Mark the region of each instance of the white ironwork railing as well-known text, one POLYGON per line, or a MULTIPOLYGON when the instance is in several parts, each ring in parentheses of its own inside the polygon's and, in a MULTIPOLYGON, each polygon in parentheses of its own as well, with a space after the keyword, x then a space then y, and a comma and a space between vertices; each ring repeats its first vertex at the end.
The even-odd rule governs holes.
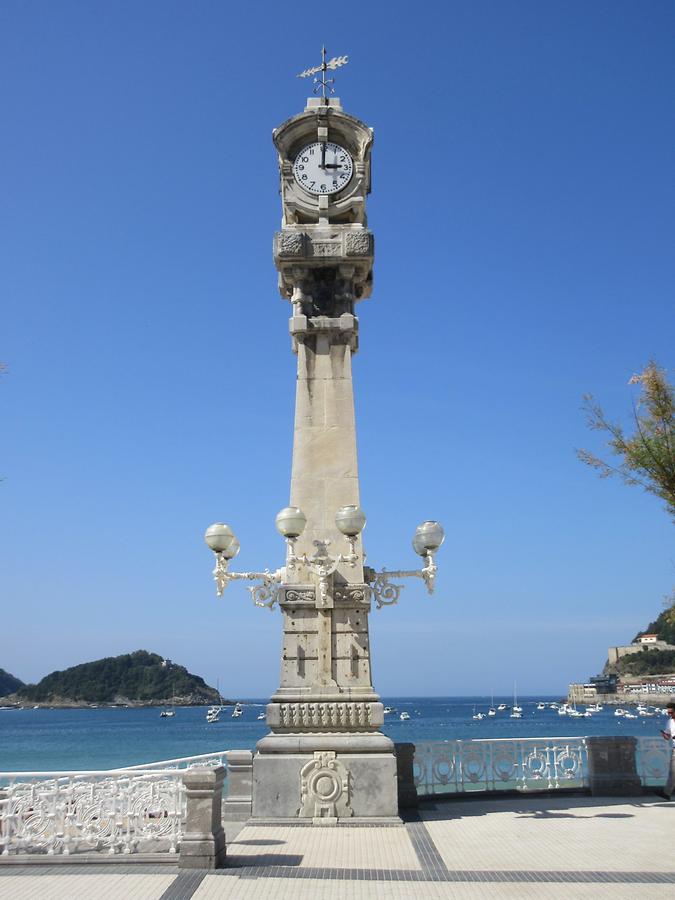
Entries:
MULTIPOLYGON (((422 742, 415 745, 413 772, 418 795, 433 795, 482 791, 517 790, 554 790, 564 788, 589 788, 588 754, 586 737, 570 737, 476 740, 453 740, 438 742, 422 742)), ((661 738, 639 737, 636 742, 636 770, 643 786, 648 788, 663 785, 667 776, 671 752, 669 744, 661 738)))
POLYGON ((585 738, 543 738, 476 740, 452 740, 441 742, 425 742, 416 744, 413 764, 415 784, 419 795, 455 793, 478 791, 546 789, 551 790, 563 787, 587 787, 587 760, 585 738))
POLYGON ((164 760, 158 762, 134 766, 124 767, 124 771, 128 771, 162 769, 185 769, 197 766, 227 766, 226 757, 226 750, 209 753, 172 759, 164 760))
POLYGON ((186 810, 186 793, 183 783, 184 772, 195 766, 226 766, 226 750, 212 753, 111 770, 31 772, 0 772, 0 856, 21 853, 63 855, 92 851, 127 854, 150 851, 176 853, 179 847, 186 810))

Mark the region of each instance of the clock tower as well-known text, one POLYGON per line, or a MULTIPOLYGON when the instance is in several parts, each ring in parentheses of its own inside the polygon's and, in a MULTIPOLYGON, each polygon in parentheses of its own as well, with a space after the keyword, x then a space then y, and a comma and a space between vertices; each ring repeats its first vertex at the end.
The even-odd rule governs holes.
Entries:
POLYGON ((358 347, 357 303, 371 294, 374 241, 367 227, 366 200, 369 191, 373 130, 343 110, 338 98, 310 98, 304 111, 283 123, 273 134, 279 165, 282 223, 274 239, 274 261, 278 271, 280 295, 291 305, 289 328, 297 364, 296 405, 289 509, 277 518, 284 535, 283 514, 301 509, 307 524, 292 544, 279 593, 284 632, 280 684, 266 711, 271 733, 259 742, 253 762, 253 819, 294 818, 325 820, 397 816, 396 760, 392 741, 381 733, 384 709, 372 686, 368 621, 372 596, 365 580, 360 530, 336 520, 336 514, 361 516, 352 379, 352 358, 358 347), (293 561, 303 557, 311 562, 309 568, 293 561))
POLYGON ((321 66, 302 72, 302 77, 321 72, 322 97, 309 99, 304 111, 283 123, 273 134, 279 165, 282 223, 273 240, 280 295, 290 304, 289 330, 297 364, 295 421, 289 506, 276 515, 276 527, 286 541, 286 565, 274 571, 239 573, 228 569, 240 546, 231 528, 220 521, 207 528, 205 540, 216 556, 214 575, 219 595, 232 579, 260 582, 249 589, 256 605, 282 609, 283 625, 280 684, 267 707, 266 720, 271 732, 259 741, 252 762, 251 793, 247 795, 248 751, 231 751, 231 810, 252 810, 253 821, 303 820, 327 825, 343 819, 398 821, 396 758, 392 741, 381 732, 385 711, 372 685, 369 622, 372 602, 379 608, 396 603, 404 585, 391 583, 391 578, 421 578, 432 594, 437 570, 435 556, 445 537, 440 523, 429 519, 417 527, 411 545, 424 562, 422 570, 378 571, 366 566, 361 537, 366 520, 360 502, 351 360, 358 349, 357 303, 371 294, 374 242, 367 225, 366 202, 369 193, 373 129, 343 111, 339 100, 326 96, 326 71, 346 64, 346 56, 326 61, 324 48, 321 66))

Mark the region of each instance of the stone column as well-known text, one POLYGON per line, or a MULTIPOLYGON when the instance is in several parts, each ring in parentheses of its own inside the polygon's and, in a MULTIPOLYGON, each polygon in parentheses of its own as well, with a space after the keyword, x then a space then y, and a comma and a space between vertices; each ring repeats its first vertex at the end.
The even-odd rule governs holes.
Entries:
POLYGON ((252 810, 252 752, 247 750, 233 750, 226 752, 227 768, 228 793, 223 805, 223 820, 228 821, 244 821, 250 818, 252 810))
POLYGON ((224 867, 226 855, 225 835, 223 830, 221 818, 223 784, 225 776, 225 767, 213 767, 193 768, 186 770, 183 779, 187 794, 187 808, 185 824, 181 841, 179 859, 179 868, 214 869, 224 867))
POLYGON ((636 769, 636 752, 637 738, 628 736, 594 736, 586 738, 588 757, 590 788, 592 796, 630 796, 642 794, 642 785, 636 769))
MULTIPOLYGON (((349 818, 396 818, 398 812, 396 766, 393 742, 379 731, 384 722, 383 707, 371 681, 369 628, 370 590, 364 579, 361 540, 355 542, 359 559, 354 567, 342 562, 321 593, 318 579, 304 567, 288 568, 279 596, 285 626, 280 685, 267 709, 267 722, 272 732, 258 743, 253 772, 253 819, 308 819, 323 824, 349 818)), ((298 373, 290 505, 301 507, 307 518, 307 527, 297 543, 296 555, 315 556, 315 541, 330 541, 329 555, 349 554, 349 542, 335 527, 334 515, 341 506, 360 504, 351 362, 356 345, 357 319, 349 312, 336 317, 294 315, 290 325, 298 356, 298 373)))

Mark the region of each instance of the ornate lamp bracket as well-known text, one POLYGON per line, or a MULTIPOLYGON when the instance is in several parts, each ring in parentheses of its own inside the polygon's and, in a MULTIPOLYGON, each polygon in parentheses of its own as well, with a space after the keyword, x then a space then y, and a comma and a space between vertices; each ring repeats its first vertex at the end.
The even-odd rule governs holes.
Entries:
POLYGON ((418 577, 423 579, 429 594, 433 594, 435 577, 437 570, 433 552, 427 551, 424 556, 425 562, 424 567, 420 570, 409 570, 387 571, 384 567, 380 573, 366 566, 364 572, 365 579, 369 584, 378 609, 386 605, 392 605, 396 604, 405 585, 392 584, 389 579, 394 578, 418 577))
POLYGON ((215 552, 216 565, 213 571, 217 594, 220 598, 230 581, 241 580, 260 581, 262 583, 247 588, 255 605, 259 607, 265 607, 272 610, 278 599, 279 585, 282 580, 284 572, 282 568, 271 573, 268 568, 261 572, 250 572, 240 573, 228 571, 229 559, 221 552, 215 552))
POLYGON ((356 549, 357 536, 346 536, 350 546, 350 551, 348 555, 339 554, 335 557, 330 556, 328 550, 331 540, 314 540, 313 544, 317 549, 313 556, 309 557, 305 554, 299 557, 295 552, 295 546, 296 538, 288 537, 286 541, 288 549, 286 566, 287 570, 295 570, 299 567, 303 567, 318 578, 319 593, 318 598, 320 606, 324 604, 328 596, 331 576, 335 573, 339 565, 344 563, 354 568, 359 559, 356 549))

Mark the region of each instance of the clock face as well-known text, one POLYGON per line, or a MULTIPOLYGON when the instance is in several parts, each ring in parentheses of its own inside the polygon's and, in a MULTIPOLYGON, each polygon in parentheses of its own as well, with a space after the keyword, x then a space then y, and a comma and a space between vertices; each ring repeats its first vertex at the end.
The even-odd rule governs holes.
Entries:
POLYGON ((353 174, 353 161, 349 153, 338 144, 330 142, 315 142, 304 147, 297 156, 293 166, 294 177, 299 185, 313 195, 332 194, 342 190, 349 182, 353 174))

